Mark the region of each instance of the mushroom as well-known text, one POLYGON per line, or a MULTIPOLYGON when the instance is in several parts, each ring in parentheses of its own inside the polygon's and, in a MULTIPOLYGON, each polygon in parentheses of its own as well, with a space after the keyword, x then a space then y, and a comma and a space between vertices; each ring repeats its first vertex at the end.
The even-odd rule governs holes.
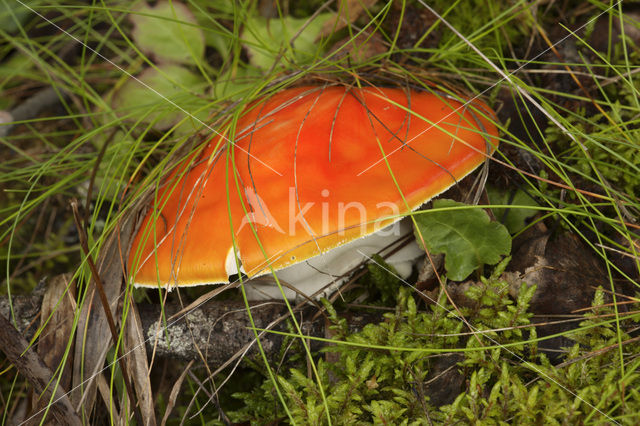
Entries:
MULTIPOLYGON (((129 255, 130 280, 137 286, 171 288, 178 286, 227 283, 239 274, 247 274, 251 299, 281 298, 282 294, 273 276, 287 283, 284 297, 293 298, 298 294, 310 296, 333 282, 334 288, 344 280, 344 275, 364 259, 412 232, 411 224, 402 218, 470 173, 490 156, 498 144, 493 112, 481 101, 464 102, 434 91, 379 87, 348 88, 336 85, 287 89, 249 104, 236 121, 232 121, 197 152, 181 162, 163 182, 133 241, 129 255)), ((395 251, 387 260, 405 277, 410 273, 412 262, 422 253, 414 241, 395 251)))

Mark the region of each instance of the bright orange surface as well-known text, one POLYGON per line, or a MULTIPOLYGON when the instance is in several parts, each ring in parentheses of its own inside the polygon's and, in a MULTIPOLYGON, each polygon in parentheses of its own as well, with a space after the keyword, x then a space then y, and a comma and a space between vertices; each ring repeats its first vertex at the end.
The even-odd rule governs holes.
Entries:
POLYGON ((216 136, 206 145, 195 162, 185 163, 160 189, 161 218, 157 220, 149 212, 132 246, 129 265, 141 264, 132 275, 135 283, 142 285, 181 285, 228 282, 225 260, 235 241, 244 269, 250 277, 270 272, 268 264, 277 270, 374 231, 395 221, 390 215, 407 213, 447 189, 482 163, 497 145, 497 128, 476 109, 492 117, 493 113, 484 103, 474 101, 475 113, 458 102, 432 93, 379 88, 347 89, 343 87, 302 87, 286 90, 250 106, 237 123, 234 145, 216 136), (135 261, 136 252, 142 261, 135 261))

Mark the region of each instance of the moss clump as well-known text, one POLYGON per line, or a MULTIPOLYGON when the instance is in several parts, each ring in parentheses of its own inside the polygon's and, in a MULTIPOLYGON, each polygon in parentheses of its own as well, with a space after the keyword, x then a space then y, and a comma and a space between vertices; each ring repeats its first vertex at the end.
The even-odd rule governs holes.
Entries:
MULTIPOLYGON (((361 332, 348 334, 345 321, 334 316, 337 345, 324 350, 339 354, 338 360, 330 363, 320 357, 316 363, 326 399, 322 398, 318 384, 303 366, 291 369, 277 378, 293 420, 301 424, 327 424, 326 409, 331 413, 331 424, 424 424, 431 422, 453 423, 514 421, 518 423, 539 423, 632 422, 632 414, 640 411, 640 395, 631 384, 638 378, 640 346, 625 348, 626 366, 622 370, 618 352, 615 348, 617 337, 615 322, 601 320, 613 310, 600 308, 585 316, 580 328, 569 336, 577 343, 569 349, 565 362, 555 367, 537 348, 536 335, 527 309, 535 287, 524 287, 517 300, 512 300, 505 289, 507 284, 493 277, 472 288, 466 294, 472 303, 462 311, 475 333, 464 333, 470 330, 444 296, 424 312, 418 311, 413 294, 407 289, 400 289, 395 312, 386 314, 382 323, 367 325, 361 332), (447 373, 460 378, 458 391, 451 396, 448 404, 438 406, 434 384, 437 362, 442 356, 455 357, 447 373)), ((234 421, 250 421, 257 424, 286 419, 285 409, 279 404, 272 382, 266 380, 256 390, 233 395, 244 402, 244 408, 229 414, 234 421)), ((593 306, 602 306, 602 293, 598 292, 593 306)), ((622 333, 622 342, 630 338, 622 333)))

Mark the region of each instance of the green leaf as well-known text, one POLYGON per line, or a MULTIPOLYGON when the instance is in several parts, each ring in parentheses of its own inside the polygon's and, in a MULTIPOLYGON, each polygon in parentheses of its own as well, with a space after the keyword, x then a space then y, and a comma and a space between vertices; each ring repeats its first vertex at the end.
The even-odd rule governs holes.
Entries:
MULTIPOLYGON (((146 123, 154 122, 153 127, 158 130, 165 130, 172 126, 182 119, 186 114, 183 109, 200 120, 206 119, 208 113, 205 107, 208 102, 199 95, 203 94, 206 83, 204 78, 178 65, 167 64, 154 69, 150 68, 144 71, 139 75, 137 80, 131 79, 118 89, 113 98, 112 105, 116 108, 119 115, 127 115, 129 120, 135 121, 140 120, 146 123)), ((199 120, 192 120, 182 130, 192 132, 201 126, 199 120)))
POLYGON ((322 53, 319 49, 317 40, 325 22, 335 15, 326 13, 316 16, 310 23, 307 18, 301 19, 290 17, 284 17, 276 19, 267 19, 263 17, 253 17, 248 20, 242 35, 251 64, 264 69, 270 69, 278 58, 282 55, 281 62, 293 62, 297 64, 303 64, 311 62, 322 53), (293 38, 293 46, 290 45, 293 38))
POLYGON ((197 64, 204 58, 205 44, 203 32, 197 26, 197 21, 189 9, 183 3, 161 1, 154 7, 145 5, 138 9, 130 18, 134 25, 132 36, 136 46, 146 54, 151 55, 159 62, 169 62, 187 64, 197 64))
MULTIPOLYGON (((497 220, 505 225, 511 234, 517 233, 526 226, 526 220, 536 214, 538 210, 523 208, 492 208, 492 211, 497 220)), ((494 205, 534 206, 538 206, 537 202, 522 190, 516 190, 515 193, 511 191, 505 191, 492 187, 487 186, 487 192, 490 203, 494 205)))
POLYGON ((236 19, 244 21, 243 16, 244 10, 240 4, 232 2, 228 0, 208 0, 205 8, 193 5, 192 11, 202 31, 206 45, 215 49, 226 62, 233 50, 233 45, 236 39, 234 35, 233 30, 227 29, 222 24, 225 20, 232 21, 236 19))
MULTIPOLYGON (((466 278, 475 270, 484 264, 497 264, 503 255, 509 255, 511 248, 511 238, 505 226, 496 222, 491 222, 486 212, 480 209, 471 208, 462 210, 432 211, 415 216, 418 229, 417 236, 418 243, 423 239, 430 253, 445 253, 445 266, 448 278, 455 281, 460 281, 466 278)), ((433 204, 434 209, 465 206, 449 199, 436 200, 433 204)))
POLYGON ((220 75, 214 83, 212 87, 212 96, 218 100, 241 100, 251 93, 256 87, 256 82, 265 77, 263 71, 255 67, 246 67, 241 66, 227 71, 220 75))

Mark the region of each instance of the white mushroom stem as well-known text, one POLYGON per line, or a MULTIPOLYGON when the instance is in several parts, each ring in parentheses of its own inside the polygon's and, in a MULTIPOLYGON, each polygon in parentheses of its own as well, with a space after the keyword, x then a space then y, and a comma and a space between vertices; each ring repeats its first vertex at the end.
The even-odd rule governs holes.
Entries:
MULTIPOLYGON (((377 232, 362 238, 358 239, 302 262, 285 268, 275 273, 279 280, 296 288, 297 292, 283 285, 283 289, 287 299, 294 300, 302 300, 304 294, 308 297, 324 297, 338 289, 348 278, 348 273, 360 264, 369 260, 373 254, 380 253, 394 243, 414 232, 410 219, 404 219, 377 232)), ((385 262, 394 267, 400 277, 404 279, 410 276, 414 263, 425 253, 412 238, 409 243, 386 258, 385 262)), ((269 275, 264 275, 245 282, 248 300, 282 299, 282 294, 273 276, 269 275)))

